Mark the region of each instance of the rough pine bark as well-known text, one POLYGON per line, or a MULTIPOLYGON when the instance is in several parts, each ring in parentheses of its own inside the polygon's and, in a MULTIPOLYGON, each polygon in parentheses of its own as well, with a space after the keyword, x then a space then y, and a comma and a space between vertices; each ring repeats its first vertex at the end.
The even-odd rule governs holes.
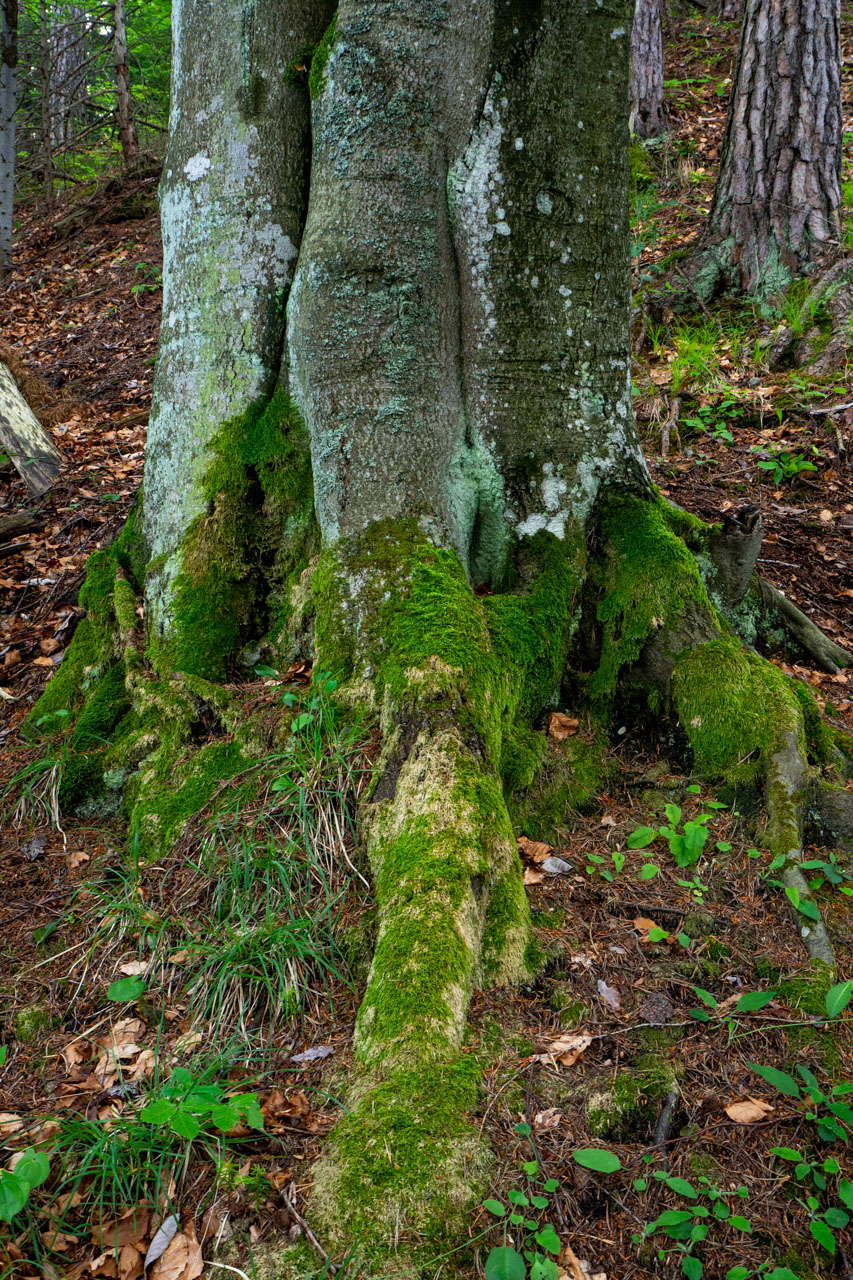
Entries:
POLYGON ((0 117, 0 281, 10 272, 12 264, 12 241, 14 218, 14 198, 16 139, 15 117, 17 105, 18 21, 18 0, 2 0, 0 11, 0 117))
POLYGON ((737 20, 742 16, 744 9, 744 0, 721 0, 719 11, 720 16, 723 21, 733 21, 737 20))
POLYGON ((125 6, 124 0, 114 0, 113 11, 114 41, 114 60, 116 91, 116 116, 123 160, 125 168, 131 168, 137 159, 139 147, 130 87, 125 6))
POLYGON ((637 0, 632 29, 631 50, 630 101, 630 130, 641 138, 657 137, 666 130, 663 109, 664 69, 661 0, 637 0))
POLYGON ((695 288, 705 300, 722 289, 736 289, 762 297, 775 294, 840 236, 842 118, 840 87, 840 0, 747 0, 728 114, 720 171, 711 209, 691 277, 695 288))

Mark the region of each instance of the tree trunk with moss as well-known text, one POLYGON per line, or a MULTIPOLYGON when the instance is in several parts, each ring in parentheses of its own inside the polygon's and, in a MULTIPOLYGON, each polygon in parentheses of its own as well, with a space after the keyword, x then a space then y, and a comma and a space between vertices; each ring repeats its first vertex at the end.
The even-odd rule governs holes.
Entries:
POLYGON ((719 175, 710 214, 689 273, 694 290, 706 301, 722 290, 740 290, 762 299, 778 295, 791 280, 840 239, 842 120, 840 82, 840 0, 747 0, 730 100, 719 175))
POLYGON ((630 90, 630 130, 641 138, 657 137, 665 131, 663 108, 664 66, 661 0, 637 0, 632 27, 630 90))
MULTIPOLYGON (((255 750, 236 688, 260 658, 280 668, 301 656, 342 681, 341 696, 377 717, 383 750, 360 822, 378 917, 376 946, 357 1021, 349 1105, 315 1170, 311 1220, 333 1253, 356 1251, 374 1275, 426 1273, 431 1259, 457 1244, 488 1179, 489 1152, 468 1117, 477 1104, 478 1060, 463 1050, 473 989, 528 979, 538 961, 514 838, 538 791, 543 835, 559 805, 596 790, 596 771, 551 759, 542 725, 550 707, 583 703, 604 744, 614 717, 644 701, 676 725, 697 774, 783 793, 781 751, 806 750, 806 728, 821 718, 778 670, 739 643, 735 622, 757 643, 757 609, 744 602, 755 560, 718 547, 711 530, 655 495, 638 441, 631 405, 627 94, 631 11, 627 0, 540 0, 535 4, 346 0, 334 18, 324 4, 219 5, 187 0, 177 8, 171 139, 163 177, 164 297, 162 336, 142 502, 116 544, 93 558, 81 600, 88 613, 31 723, 74 710, 65 779, 69 808, 88 787, 120 788, 142 855, 157 855, 222 778, 236 774, 255 750), (202 711, 228 735, 199 749, 192 730, 202 711)), ((796 847, 796 796, 778 836, 787 857, 796 847)))

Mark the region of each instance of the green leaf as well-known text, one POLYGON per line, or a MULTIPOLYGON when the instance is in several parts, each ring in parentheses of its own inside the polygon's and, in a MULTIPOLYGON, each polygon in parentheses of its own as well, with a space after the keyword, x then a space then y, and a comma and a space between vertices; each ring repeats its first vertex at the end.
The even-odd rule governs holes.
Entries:
POLYGON ((741 996, 736 1005, 736 1012, 748 1012, 757 1011, 763 1008, 773 1000, 778 993, 774 991, 768 992, 748 992, 741 996))
POLYGON ((642 881, 647 881, 653 878, 658 874, 659 868, 656 864, 648 863, 644 863, 639 874, 642 881))
POLYGON ((794 886, 784 886, 786 895, 795 909, 799 908, 800 897, 798 889, 794 886))
POLYGON ((783 1267, 777 1267, 768 1272, 766 1276, 766 1280, 800 1280, 790 1269, 783 1267))
POLYGON ((615 1153, 605 1149, 593 1148, 586 1148, 572 1151, 574 1161, 586 1169, 604 1173, 613 1173, 622 1167, 621 1162, 615 1153))
POLYGON ((825 1001, 827 1013, 830 1018, 838 1016, 847 1006, 853 996, 853 980, 849 980, 835 985, 827 992, 825 1001))
POLYGON ((700 1021, 706 1022, 710 1022, 710 1016, 706 1010, 696 1009, 688 1011, 690 1017, 700 1021))
POLYGON ((773 1154, 782 1159, 794 1162, 802 1161, 802 1154, 793 1149, 786 1147, 775 1147, 770 1149, 770 1154, 773 1154))
POLYGON ((654 927, 649 930, 648 937, 650 942, 657 942, 665 940, 669 938, 669 935, 667 931, 659 927, 654 927))
POLYGON ((530 1280, 558 1280, 559 1274, 559 1269, 556 1263, 551 1259, 539 1254, 533 1256, 530 1268, 530 1280))
POLYGON ((508 1199, 512 1205, 520 1207, 529 1207, 530 1202, 527 1196, 522 1192, 512 1188, 507 1194, 508 1199))
POLYGON ((763 1066, 750 1062, 750 1067, 754 1072, 780 1092, 792 1097, 800 1097, 800 1087, 792 1076, 773 1067, 763 1066))
POLYGON ((633 1186, 636 1191, 642 1191, 646 1190, 648 1185, 647 1180, 642 1178, 638 1178, 633 1181, 633 1186))
POLYGON ((853 1211, 853 1183, 845 1178, 840 1181, 838 1188, 838 1194, 845 1205, 853 1211))
POLYGON ((533 1161, 523 1162, 522 1167, 526 1174, 531 1177, 535 1175, 538 1171, 538 1162, 534 1159, 533 1161))
POLYGON ((678 1194, 691 1198, 697 1198, 699 1193, 688 1181, 678 1177, 668 1177, 666 1180, 666 1185, 678 1194))
POLYGON ((50 1167, 49 1159, 46 1153, 30 1148, 23 1155, 16 1165, 13 1174, 31 1190, 41 1184, 49 1177, 50 1167))
POLYGON ((544 1249, 551 1254, 558 1255, 561 1249, 560 1241, 554 1229, 550 1224, 546 1224, 542 1228, 534 1237, 535 1241, 544 1249))
POLYGON ((825 1210, 824 1215, 826 1221, 832 1228, 842 1229, 846 1227, 850 1220, 850 1216, 842 1210, 836 1207, 830 1207, 825 1210))
POLYGON ((531 1195, 531 1203, 533 1207, 541 1210, 547 1208, 549 1203, 548 1197, 543 1195, 531 1195))
POLYGON ((4 1169, 0 1173, 0 1221, 9 1222, 26 1204, 29 1194, 29 1186, 9 1171, 4 1169))
POLYGON ((739 1215, 732 1215, 728 1220, 729 1224, 733 1226, 742 1232, 751 1234, 752 1230, 751 1221, 739 1215))
POLYGON ((676 1226, 693 1220, 693 1213, 689 1211, 677 1210, 666 1210, 661 1214, 653 1225, 655 1228, 660 1227, 676 1226))
POLYGON ((809 1223, 811 1233, 820 1246, 833 1256, 836 1250, 836 1242, 833 1233, 827 1224, 819 1219, 815 1219, 809 1223))
POLYGON ((194 1140, 201 1131, 201 1126, 194 1116, 185 1111, 178 1110, 170 1122, 170 1127, 178 1136, 190 1141, 194 1140))
POLYGON ((543 1189, 545 1192, 552 1193, 557 1190, 559 1184, 559 1180, 551 1178, 547 1180, 543 1185, 543 1189))
POLYGON ((682 1271, 687 1280, 700 1280, 703 1272, 703 1265, 699 1258, 692 1255, 685 1255, 682 1260, 682 1271))
POLYGON ((146 985, 142 979, 134 976, 120 979, 112 983, 107 990, 107 1000, 118 1002, 124 1002, 137 999, 146 991, 146 985))
POLYGON ((495 1199, 488 1199, 483 1202, 483 1207, 492 1214, 497 1217, 504 1217, 507 1211, 505 1206, 500 1202, 495 1199))
POLYGON ((523 1258, 513 1247, 504 1245, 493 1248, 488 1256, 485 1266, 485 1274, 486 1280, 525 1280, 526 1272, 526 1265, 523 1258))
POLYGON ((636 849, 645 848, 655 840, 658 834, 657 830, 647 826, 643 826, 638 828, 629 835, 626 842, 627 849, 636 849))
POLYGON ((523 1224, 524 1220, 523 1214, 516 1212, 510 1214, 509 1219, 510 1223, 514 1225, 519 1226, 523 1224))
POLYGON ((530 1124, 522 1122, 515 1125, 513 1130, 520 1136, 530 1136, 532 1132, 530 1124))
POLYGON ((259 665, 254 667, 255 674, 262 677, 269 678, 277 678, 278 672, 274 669, 265 665, 259 665))
POLYGON ((160 1125, 169 1122, 177 1110, 176 1104, 166 1099, 158 1099, 144 1106, 140 1112, 140 1119, 148 1123, 160 1125))
POLYGON ((235 1106, 227 1104, 212 1107, 210 1114, 211 1123, 222 1132, 227 1132, 233 1129, 239 1122, 239 1112, 235 1106))
POLYGON ((751 1274, 748 1268, 740 1266, 735 1266, 726 1273, 726 1280, 747 1280, 747 1277, 751 1274))
POLYGON ((677 936, 678 943, 685 949, 689 949, 691 942, 690 937, 685 933, 679 933, 677 936))
POLYGON ((805 898, 801 898, 797 906, 799 913, 810 919, 820 921, 820 914, 817 906, 811 899, 805 898))
POLYGON ((718 1003, 715 997, 707 991, 701 988, 694 986, 693 989, 695 994, 709 1007, 716 1010, 718 1006, 718 1003))

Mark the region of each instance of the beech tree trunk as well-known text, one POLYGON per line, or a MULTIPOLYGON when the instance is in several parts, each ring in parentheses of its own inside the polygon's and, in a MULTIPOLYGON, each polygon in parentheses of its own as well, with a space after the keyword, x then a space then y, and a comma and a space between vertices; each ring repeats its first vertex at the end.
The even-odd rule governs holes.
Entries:
POLYGON ((137 158, 139 148, 130 87, 125 6, 124 0, 114 0, 113 11, 114 33, 114 60, 116 87, 116 116, 123 160, 126 169, 132 168, 137 158))
POLYGON ((7 276, 12 267, 12 240, 14 220, 14 198, 16 143, 15 115, 17 106, 18 20, 18 0, 2 0, 0 7, 0 125, 0 280, 7 276))
POLYGON ((665 129, 663 110, 664 66, 661 0, 637 0, 632 28, 631 49, 630 106, 630 127, 632 132, 642 138, 658 137, 665 129))
MULTIPOLYGON (((169 840, 162 797, 177 767, 194 769, 208 748, 192 739, 201 706, 261 768, 231 676, 252 672, 261 652, 283 670, 296 655, 342 681, 337 694, 375 718, 383 742, 372 789, 358 814, 362 853, 372 875, 377 939, 356 1023, 350 1105, 313 1172, 311 1216, 332 1253, 356 1253, 367 1274, 426 1278, 463 1237, 488 1183, 489 1152, 465 1115, 476 1105, 477 1060, 464 1050, 469 1002, 476 987, 529 980, 536 962, 511 813, 538 777, 549 746, 540 727, 547 710, 580 689, 593 724, 613 724, 621 687, 678 723, 699 775, 766 781, 775 849, 798 858, 802 708, 781 671, 743 648, 723 618, 738 619, 761 536, 747 519, 710 553, 713 532, 654 493, 639 442, 631 404, 628 118, 631 0, 376 0, 343 0, 335 16, 328 0, 180 0, 175 5, 170 138, 161 187, 164 257, 164 313, 141 504, 114 547, 99 553, 81 598, 90 611, 31 721, 100 695, 99 671, 120 677, 133 710, 94 766, 122 779, 140 856, 158 856, 169 840)), ((212 796, 217 764, 193 774, 193 795, 212 796)))
POLYGON ((761 297, 778 294, 790 280, 840 236, 842 120, 840 82, 840 0, 747 0, 717 186, 693 274, 693 284, 705 300, 722 289, 733 288, 761 297))
POLYGON ((47 0, 40 0, 39 11, 40 104, 40 121, 44 200, 46 209, 49 213, 53 211, 55 201, 54 190, 54 171, 51 105, 52 66, 47 0))

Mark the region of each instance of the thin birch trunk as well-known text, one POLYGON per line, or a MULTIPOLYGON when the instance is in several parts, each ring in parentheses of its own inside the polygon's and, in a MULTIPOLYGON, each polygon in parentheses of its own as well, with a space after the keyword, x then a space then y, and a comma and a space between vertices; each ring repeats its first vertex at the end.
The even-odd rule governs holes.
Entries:
POLYGON ((18 0, 2 0, 0 15, 2 19, 2 37, 0 41, 0 280, 11 272, 14 208, 15 154, 18 50, 17 43, 18 13, 18 0))

